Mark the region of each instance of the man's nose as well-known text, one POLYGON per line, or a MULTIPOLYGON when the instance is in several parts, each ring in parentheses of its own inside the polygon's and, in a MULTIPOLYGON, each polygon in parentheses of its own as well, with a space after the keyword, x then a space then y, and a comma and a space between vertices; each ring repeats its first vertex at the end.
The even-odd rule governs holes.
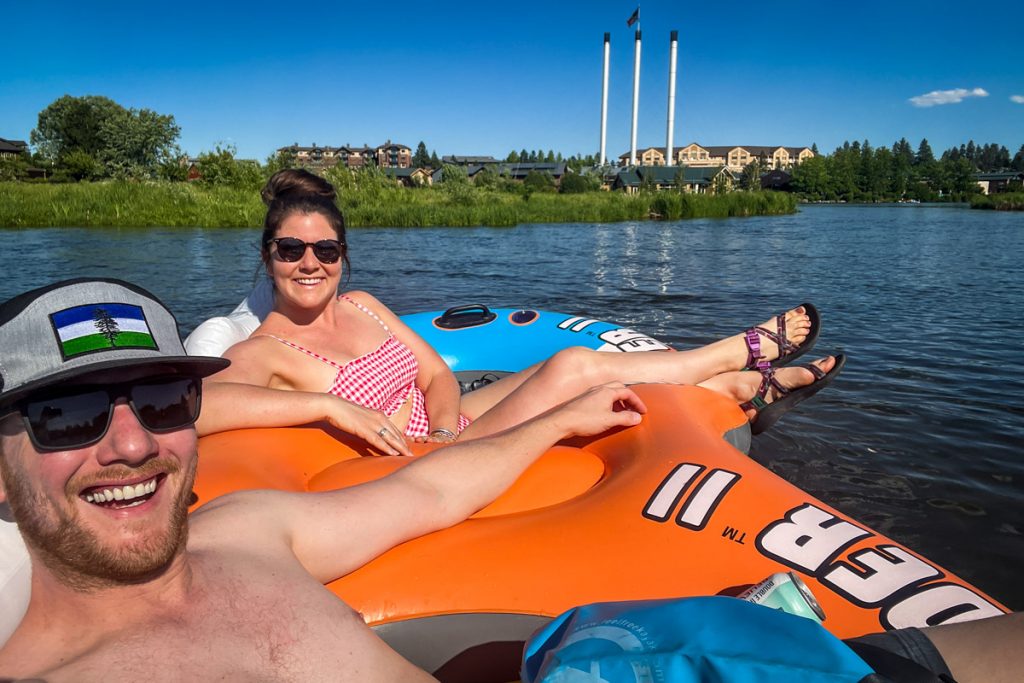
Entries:
POLYGON ((108 432, 99 444, 97 459, 104 465, 119 462, 132 464, 141 462, 158 452, 158 444, 153 434, 141 424, 129 405, 122 400, 115 404, 108 432))

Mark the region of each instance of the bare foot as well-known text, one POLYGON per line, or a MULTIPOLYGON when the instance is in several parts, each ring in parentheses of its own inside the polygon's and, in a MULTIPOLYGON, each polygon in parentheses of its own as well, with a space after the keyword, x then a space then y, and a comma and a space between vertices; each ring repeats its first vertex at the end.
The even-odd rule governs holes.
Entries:
MULTIPOLYGON (((704 347, 718 359, 712 369, 716 373, 743 369, 750 366, 750 351, 747 340, 747 332, 742 332, 704 347)), ((786 327, 786 339, 789 344, 800 346, 808 337, 812 328, 811 319, 803 305, 782 313, 786 327)), ((757 333, 754 342, 758 347, 759 355, 762 360, 772 361, 780 357, 779 345, 764 333, 757 333)), ((776 334, 778 329, 778 316, 774 316, 758 327, 776 334)))
MULTIPOLYGON (((749 371, 726 372, 699 384, 699 386, 713 390, 734 400, 739 404, 751 401, 759 391, 763 378, 760 372, 749 371)), ((815 380, 814 374, 805 367, 796 366, 775 369, 774 379, 788 391, 812 384, 815 380)), ((813 362, 822 372, 827 373, 835 366, 836 357, 828 356, 813 362)), ((780 393, 774 386, 770 386, 763 400, 768 405, 780 397, 780 393)), ((753 407, 744 411, 751 422, 756 418, 758 411, 753 407)))

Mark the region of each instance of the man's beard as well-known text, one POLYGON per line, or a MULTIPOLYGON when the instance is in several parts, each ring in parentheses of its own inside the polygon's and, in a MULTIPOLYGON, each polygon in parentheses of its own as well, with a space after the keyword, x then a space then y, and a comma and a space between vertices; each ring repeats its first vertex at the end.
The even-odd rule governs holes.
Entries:
MULTIPOLYGON (((72 504, 69 511, 56 506, 39 490, 30 488, 26 478, 10 471, 5 458, 0 457, 0 465, 9 506, 26 543, 59 581, 76 590, 91 590, 145 581, 166 568, 179 550, 185 546, 188 532, 187 515, 189 501, 196 472, 197 458, 192 458, 181 487, 171 505, 169 520, 162 526, 158 520, 148 520, 146 524, 157 528, 143 540, 118 547, 118 539, 107 542, 80 522, 77 508, 72 504)), ((144 476, 148 474, 166 473, 162 486, 181 469, 177 460, 169 458, 155 458, 138 467, 124 470, 122 476, 144 476)), ((74 499, 82 488, 70 481, 66 491, 69 501, 74 499)))

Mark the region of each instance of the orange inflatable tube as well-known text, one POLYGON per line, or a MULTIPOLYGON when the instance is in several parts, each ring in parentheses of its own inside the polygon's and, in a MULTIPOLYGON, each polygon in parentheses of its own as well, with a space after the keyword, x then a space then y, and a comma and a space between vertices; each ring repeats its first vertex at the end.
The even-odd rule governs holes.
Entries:
MULTIPOLYGON (((778 571, 794 571, 805 580, 827 615, 824 625, 841 638, 891 628, 948 623, 1004 613, 1003 605, 923 557, 842 514, 766 470, 723 440, 724 433, 746 424, 742 412, 724 397, 696 387, 649 385, 635 387, 650 411, 641 425, 594 438, 567 441, 550 449, 499 499, 463 523, 398 546, 362 568, 328 586, 375 625, 446 614, 493 613, 554 616, 572 606, 599 601, 733 593, 778 571)), ((411 459, 375 456, 361 440, 313 427, 228 432, 201 438, 199 471, 195 489, 200 505, 219 495, 243 489, 268 488, 296 491, 320 491, 353 485, 386 475, 411 459)), ((419 455, 432 447, 413 446, 419 455)))

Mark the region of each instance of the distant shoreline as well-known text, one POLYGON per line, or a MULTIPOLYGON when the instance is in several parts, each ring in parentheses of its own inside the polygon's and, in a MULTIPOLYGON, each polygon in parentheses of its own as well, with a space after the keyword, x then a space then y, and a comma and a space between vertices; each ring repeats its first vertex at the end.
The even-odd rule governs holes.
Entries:
MULTIPOLYGON (((540 192, 522 195, 479 189, 467 184, 455 192, 439 188, 391 188, 370 192, 340 190, 340 205, 350 227, 463 227, 482 226, 505 227, 529 223, 564 223, 577 222, 610 223, 637 220, 662 220, 788 214, 796 212, 797 199, 793 195, 773 192, 734 192, 717 195, 703 195, 656 192, 631 195, 598 191, 575 194, 540 192)), ((153 227, 248 228, 262 225, 265 210, 257 189, 210 186, 170 182, 111 181, 91 183, 62 184, 0 183, 0 228, 85 227, 142 228, 153 227)))

